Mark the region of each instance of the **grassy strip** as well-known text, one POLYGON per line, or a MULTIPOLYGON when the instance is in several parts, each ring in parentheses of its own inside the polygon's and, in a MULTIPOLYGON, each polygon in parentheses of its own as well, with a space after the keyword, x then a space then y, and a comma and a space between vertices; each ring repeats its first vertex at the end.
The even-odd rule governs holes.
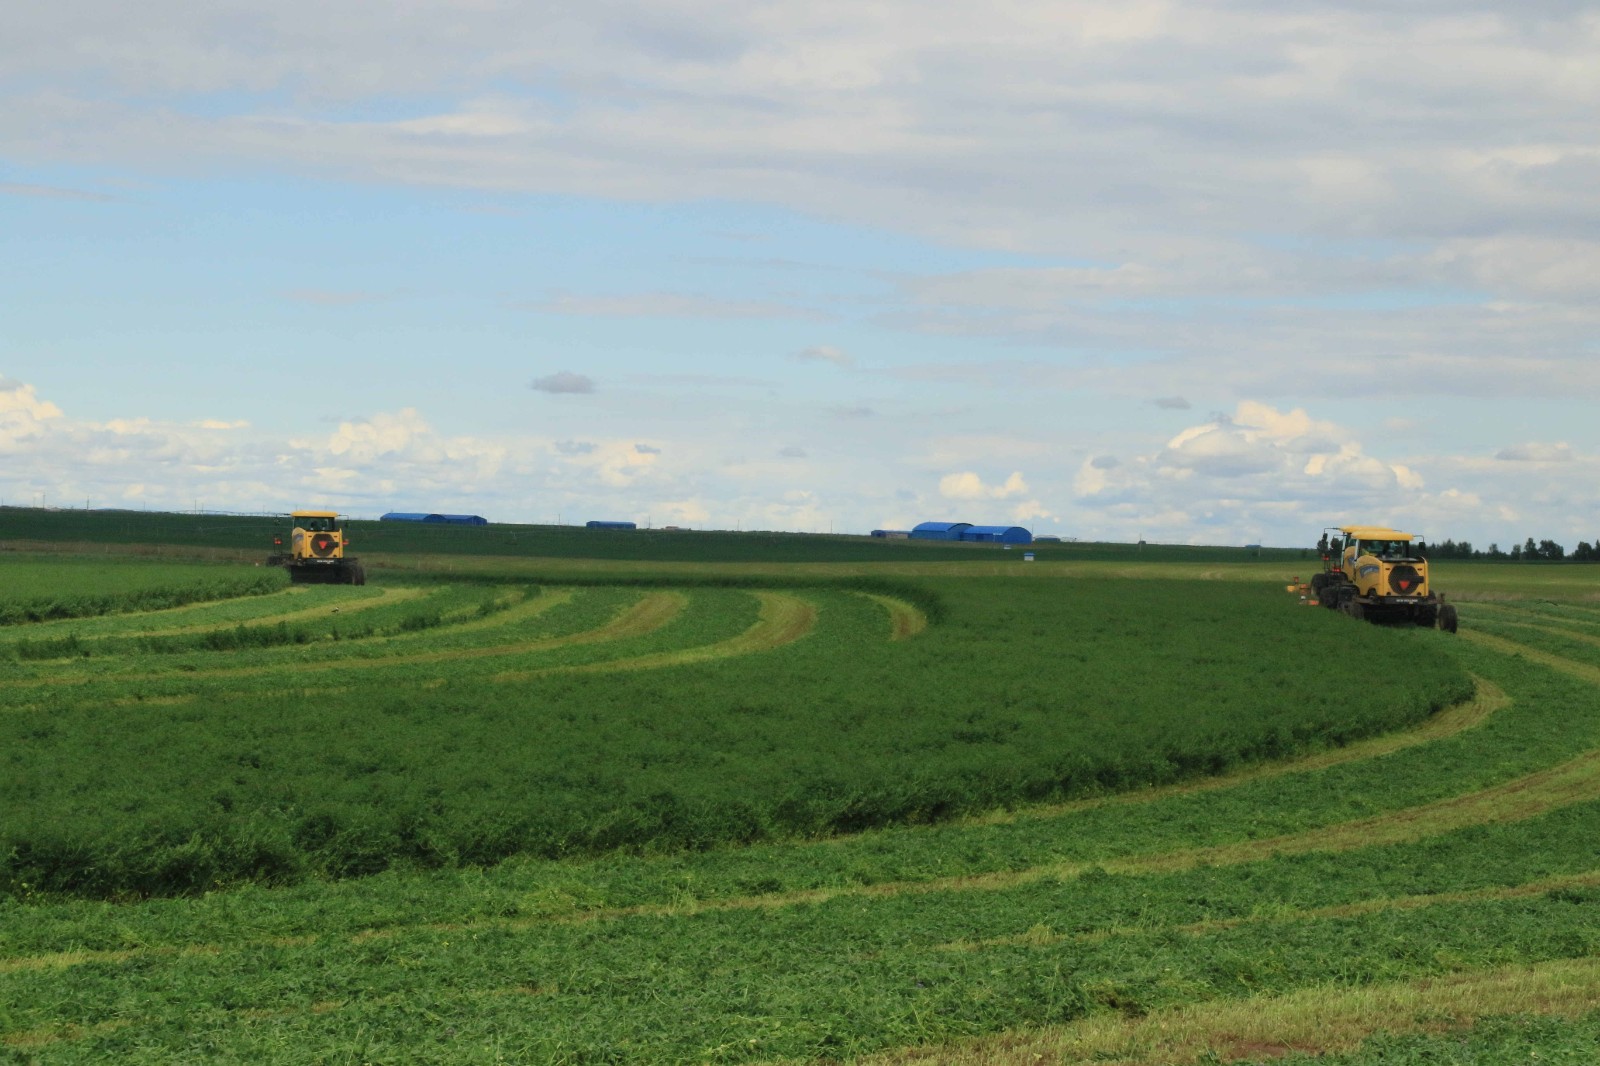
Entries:
MULTIPOLYGON (((27 924, 6 924, 0 971, 47 968, 186 951, 209 954, 305 939, 304 930, 314 924, 325 938, 359 941, 423 930, 456 933, 534 932, 549 925, 692 921, 721 912, 784 909, 800 913, 823 906, 842 915, 865 908, 913 925, 919 913, 929 920, 902 939, 944 951, 952 928, 963 942, 1048 943, 1052 936, 1101 937, 1167 928, 1218 928, 1247 921, 1335 917, 1435 903, 1498 899, 1583 888, 1600 858, 1600 804, 1590 803, 1553 811, 1521 823, 1477 825, 1404 845, 1272 856, 1250 864, 1179 870, 1113 874, 1099 867, 1064 878, 1018 878, 1002 885, 983 877, 957 878, 908 893, 886 885, 879 891, 838 891, 780 900, 748 881, 745 893, 704 906, 694 891, 714 873, 711 863, 732 853, 705 856, 691 878, 676 859, 631 859, 629 882, 618 886, 610 870, 614 864, 509 863, 491 871, 438 872, 425 878, 387 874, 358 885, 321 885, 292 890, 251 890, 184 901, 154 901, 116 906, 83 902, 30 905, 27 924), (939 912, 960 915, 956 924, 931 920, 939 912)), ((801 861, 820 850, 814 844, 795 857, 801 861)))
MULTIPOLYGON (((1198 1062, 1302 1061, 1296 1052, 1315 1056, 1318 1064, 1357 1060, 1321 1057, 1330 1052, 1352 1052, 1377 1036, 1457 1031, 1451 1041, 1460 1044, 1459 1031, 1500 1015, 1587 1017, 1586 1030, 1600 1036, 1600 1016, 1593 1013, 1600 998, 1600 959, 1574 959, 1355 988, 1331 986, 1238 1001, 1207 1002, 1158 1011, 1141 1018, 1099 1016, 1072 1025, 1017 1032, 949 1046, 901 1049, 856 1060, 859 1066, 904 1066, 939 1063, 949 1066, 1031 1066, 1042 1061, 1103 1063, 1107 1066, 1185 1066, 1198 1062)), ((1391 1052, 1370 1061, 1396 1063, 1403 1060, 1391 1052)), ((1474 1056, 1467 1061, 1492 1061, 1474 1056)))
POLYGON ((288 582, 281 572, 261 568, 188 566, 153 568, 95 562, 41 564, 0 558, 6 594, 0 601, 0 627, 121 612, 158 610, 197 602, 277 592, 288 582))
POLYGON ((1250 923, 1197 935, 1151 927, 1097 942, 1007 945, 956 954, 925 943, 927 929, 961 923, 971 911, 961 897, 906 907, 831 906, 777 916, 732 912, 692 919, 638 919, 602 926, 548 926, 537 931, 411 930, 346 942, 286 943, 212 956, 193 952, 160 960, 12 973, 0 985, 0 1005, 20 1032, 36 1033, 53 1026, 90 1027, 114 1015, 136 1019, 129 1029, 82 1040, 75 1053, 124 1061, 183 1055, 198 1032, 218 1055, 243 1059, 261 1056, 255 1009, 271 1004, 305 1056, 325 1056, 356 1030, 382 1032, 385 1059, 435 1046, 433 1061, 450 1061, 497 1034, 518 1040, 525 1062, 581 1057, 642 1061, 755 1061, 793 1056, 833 1056, 1069 1021, 1102 1013, 1143 1014, 1204 1000, 1255 998, 1323 987, 1332 971, 1346 987, 1585 957, 1600 947, 1587 913, 1600 893, 1567 891, 1534 898, 1453 903, 1349 917, 1250 923), (443 1018, 462 1036, 456 1049, 431 1043, 429 1034, 443 1018))
POLYGON ((1040 804, 1017 810, 995 811, 963 820, 966 825, 996 825, 1027 819, 1051 819, 1108 804, 1145 804, 1172 797, 1229 789, 1290 774, 1299 774, 1392 754, 1414 746, 1444 739, 1478 726, 1511 703, 1503 688, 1476 677, 1474 697, 1440 711, 1415 728, 1388 734, 1298 758, 1277 761, 1197 780, 1060 804, 1040 804))

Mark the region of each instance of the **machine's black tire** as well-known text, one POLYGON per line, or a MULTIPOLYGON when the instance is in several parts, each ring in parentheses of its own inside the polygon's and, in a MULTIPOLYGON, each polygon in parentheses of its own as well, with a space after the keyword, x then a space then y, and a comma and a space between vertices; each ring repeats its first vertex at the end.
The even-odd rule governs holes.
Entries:
POLYGON ((1313 592, 1320 594, 1329 583, 1330 575, 1325 572, 1319 572, 1312 575, 1310 582, 1310 586, 1313 592))
POLYGON ((1321 606, 1328 609, 1336 609, 1339 605, 1339 599, 1337 589, 1332 586, 1324 586, 1318 594, 1318 601, 1321 606))
POLYGON ((1418 609, 1412 620, 1418 625, 1430 628, 1436 626, 1438 613, 1437 608, 1425 606, 1418 609))
POLYGON ((357 586, 364 586, 365 582, 364 568, 358 564, 350 567, 350 584, 357 586))
POLYGON ((1364 605, 1358 602, 1354 596, 1350 596, 1342 599, 1341 606, 1344 612, 1349 616, 1360 621, 1365 618, 1366 613, 1364 605))
POLYGON ((1438 623, 1440 629, 1446 632, 1454 634, 1458 629, 1458 620, 1456 608, 1453 604, 1444 604, 1439 608, 1438 623))

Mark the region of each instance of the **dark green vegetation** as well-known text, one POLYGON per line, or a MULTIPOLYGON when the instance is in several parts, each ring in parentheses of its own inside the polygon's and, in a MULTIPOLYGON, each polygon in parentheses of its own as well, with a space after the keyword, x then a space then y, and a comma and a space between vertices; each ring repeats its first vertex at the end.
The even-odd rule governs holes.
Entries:
MULTIPOLYGON (((885 605, 838 583, 420 584, 396 572, 379 588, 309 588, 163 612, 52 623, 0 633, 6 771, 36 769, 3 809, 74 811, 54 824, 81 848, 60 870, 118 870, 122 888, 166 892, 220 878, 226 891, 106 902, 114 883, 15 884, 0 904, 0 1052, 18 1062, 767 1062, 875 1056, 915 1062, 915 1046, 947 1044, 941 1061, 1034 1064, 1090 1026, 1192 1010, 1185 1054, 1135 1042, 1117 1051, 1128 1062, 1263 1061, 1281 1051, 1237 1039, 1224 1011, 1294 1002, 1316 1024, 1318 996, 1399 989, 1400 1005, 1292 1046, 1362 1046, 1331 1061, 1497 1062, 1514 1053, 1567 1062, 1593 1033, 1593 1015, 1555 1016, 1552 968, 1600 959, 1600 670, 1586 656, 1600 611, 1580 603, 1466 604, 1462 636, 1375 627, 1300 607, 1274 583, 920 578, 900 590, 941 620, 895 642, 885 605), (221 841, 238 826, 305 826, 310 794, 336 832, 324 839, 283 829, 285 866, 223 873, 221 841), (517 857, 475 866, 472 827, 532 826, 528 811, 570 813, 568 835, 513 837, 517 857), (1535 975, 1534 994, 1482 993, 1455 1009, 1438 992, 1454 980, 1520 970, 1535 975), (212 650, 203 634, 282 628, 307 640, 212 650), (1481 679, 1476 714, 1427 718, 1469 669, 1481 679), (25 629, 33 642, 78 637, 71 659, 7 658, 25 629), (1355 742, 1360 735, 1421 727, 1419 743, 1355 742), (116 831, 169 858, 143 867, 116 831), (1186 779, 1194 786, 1111 794, 1111 790, 1186 779), (92 817, 121 828, 87 834, 92 817)), ((1565 975, 1600 1001, 1600 967, 1565 975)))
MULTIPOLYGON (((878 539, 862 536, 762 532, 645 530, 627 531, 590 530, 583 527, 501 524, 478 527, 354 520, 347 525, 353 554, 421 554, 672 562, 857 563, 957 561, 1004 558, 1020 560, 1020 550, 1004 551, 1000 545, 878 539)), ((288 519, 237 516, 128 511, 58 511, 0 508, 0 540, 50 544, 133 544, 186 549, 201 547, 268 554, 274 536, 283 533, 288 519)), ((1073 543, 1033 545, 1038 562, 1083 561, 1157 561, 1180 562, 1315 561, 1310 550, 1214 546, 1073 543)))
POLYGON ((1471 690, 1434 633, 1343 632, 1345 648, 1395 680, 1350 699, 1293 669, 1302 648, 1326 640, 1329 618, 1287 608, 1280 593, 1244 585, 1025 581, 997 597, 992 582, 942 578, 903 589, 901 603, 921 600, 944 621, 911 640, 892 641, 884 605, 849 588, 573 587, 484 584, 294 589, 243 604, 25 628, 10 634, 14 680, 1 698, 0 887, 14 893, 169 894, 236 884, 369 874, 395 865, 425 867, 492 862, 516 853, 555 857, 616 849, 674 850, 857 830, 1166 783, 1412 725, 1471 690))
POLYGON ((192 603, 259 594, 284 588, 288 580, 281 572, 243 566, 197 568, 181 564, 158 565, 126 557, 60 557, 0 556, 0 626, 67 618, 77 618, 119 612, 150 611, 192 603))

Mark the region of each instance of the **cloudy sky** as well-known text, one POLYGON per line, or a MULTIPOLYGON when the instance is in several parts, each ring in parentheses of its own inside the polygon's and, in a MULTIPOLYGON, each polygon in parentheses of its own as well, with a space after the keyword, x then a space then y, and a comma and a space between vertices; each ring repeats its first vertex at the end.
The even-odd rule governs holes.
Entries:
POLYGON ((1600 446, 1600 10, 1581 0, 1241 0, 941 3, 936 0, 595 0, 583 5, 506 0, 61 1, 8 8, 0 38, 0 497, 5 503, 257 511, 326 504, 362 517, 392 509, 473 511, 501 521, 629 519, 656 524, 858 532, 931 519, 1018 523, 1071 537, 1213 543, 1304 544, 1329 522, 1371 520, 1475 542, 1597 539, 1600 446))

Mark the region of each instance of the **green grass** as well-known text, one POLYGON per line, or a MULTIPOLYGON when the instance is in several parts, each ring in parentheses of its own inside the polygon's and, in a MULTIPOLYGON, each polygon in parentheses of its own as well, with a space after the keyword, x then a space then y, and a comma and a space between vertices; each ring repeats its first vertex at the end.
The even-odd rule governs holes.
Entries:
MULTIPOLYGON (((527 599, 482 614, 482 597, 528 587, 453 583, 406 602, 436 626, 314 646, 153 654, 136 649, 137 628, 96 631, 125 650, 60 662, 15 662, 22 683, 0 690, 1 782, 23 775, 5 810, 66 810, 57 839, 103 871, 162 840, 137 835, 138 815, 174 830, 163 856, 176 885, 214 882, 239 813, 207 808, 218 771, 250 776, 285 809, 325 792, 327 841, 299 840, 289 873, 235 871, 206 894, 137 899, 106 883, 73 888, 19 879, 0 901, 0 1062, 706 1062, 916 1060, 921 1045, 956 1063, 1025 1063, 1107 1025, 1148 1063, 1252 1060, 1240 1018, 1253 1017, 1345 1062, 1503 1061, 1513 1054, 1567 1062, 1593 1033, 1593 1015, 1554 1015, 1562 1003, 1599 1001, 1600 884, 1600 690, 1583 655, 1584 607, 1464 602, 1462 631, 1492 630, 1527 655, 1423 630, 1377 628, 1294 606, 1277 583, 902 577, 902 594, 930 607, 937 624, 893 643, 882 605, 794 570, 777 583, 724 571, 717 585, 641 573, 635 586, 545 584, 527 599), (470 855, 456 814, 477 810, 515 822, 518 801, 549 811, 551 769, 589 820, 564 857, 470 855), (1443 693, 1462 695, 1468 669, 1506 697, 1459 729, 1421 732, 1422 743, 1338 748, 1366 735, 1421 726, 1443 693), (747 647, 735 642, 769 611, 762 595, 812 606, 814 628, 747 647), (1278 772, 1220 781, 1213 789, 1109 793, 1277 761, 1278 772), (682 611, 577 644, 654 597, 682 597, 682 611), (500 657, 416 659, 496 646, 514 634, 540 645, 500 657), (88 815, 120 824, 128 855, 81 831, 88 815), (1397 995, 1399 1006, 1365 1014, 1348 1005, 1366 991, 1397 995), (743 803, 760 833, 711 831, 743 803), (552 747, 562 715, 594 748, 552 747), (338 711, 321 721, 294 703, 323 693, 338 711), (1182 1031, 1185 1058, 1139 1043, 1182 1031), (1341 683, 1344 661, 1382 685, 1341 683), (736 655, 694 662, 701 649, 731 645, 736 655), (1532 994, 1497 975, 1535 974, 1532 994)), ((167 613, 159 628, 245 625, 218 607, 167 613)))
POLYGON ((130 611, 151 611, 195 602, 269 593, 287 585, 287 577, 280 572, 235 565, 197 567, 191 564, 155 565, 129 558, 36 557, 0 555, 0 626, 130 611))

